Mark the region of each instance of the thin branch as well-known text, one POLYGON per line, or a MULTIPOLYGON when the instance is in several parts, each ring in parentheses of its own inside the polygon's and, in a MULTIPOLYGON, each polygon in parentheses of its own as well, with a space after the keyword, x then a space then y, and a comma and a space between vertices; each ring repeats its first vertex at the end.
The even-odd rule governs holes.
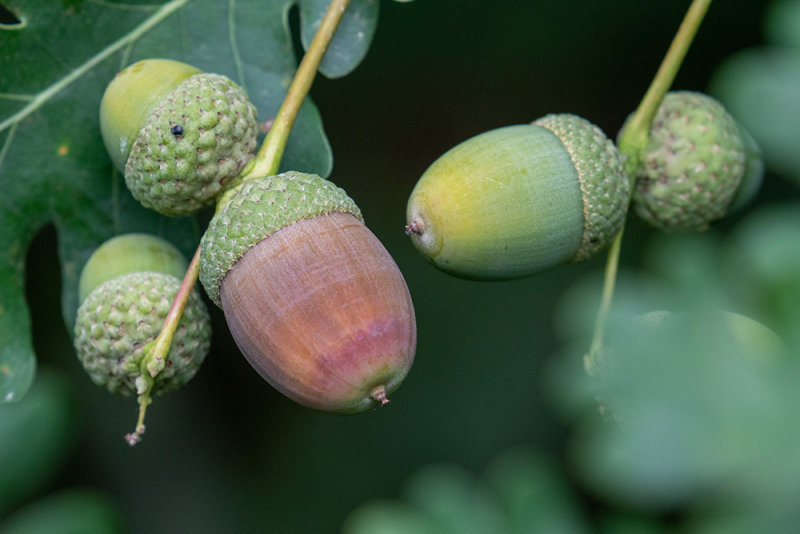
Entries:
POLYGON ((310 45, 299 66, 276 118, 254 161, 253 165, 246 169, 246 175, 242 178, 268 176, 277 173, 284 149, 300 108, 309 91, 323 57, 350 0, 332 0, 318 29, 310 45))
MULTIPOLYGON (((618 148, 626 156, 625 169, 631 181, 631 196, 635 186, 635 174, 641 160, 641 154, 648 141, 650 128, 657 111, 665 95, 672 85, 683 61, 710 5, 711 0, 693 0, 661 64, 648 89, 620 139, 618 148)), ((595 372, 603 342, 603 334, 606 321, 611 308, 615 287, 624 228, 624 224, 613 241, 608 252, 602 297, 596 316, 593 337, 589 351, 584 357, 584 364, 589 375, 595 372)))

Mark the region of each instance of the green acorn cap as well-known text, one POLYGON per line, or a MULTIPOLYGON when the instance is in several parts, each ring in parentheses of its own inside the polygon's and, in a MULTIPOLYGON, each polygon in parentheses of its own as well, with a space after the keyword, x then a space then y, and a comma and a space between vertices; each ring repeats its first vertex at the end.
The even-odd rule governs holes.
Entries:
POLYGON ((214 74, 197 74, 187 79, 158 104, 149 116, 132 147, 125 169, 125 180, 134 197, 144 205, 166 215, 188 215, 213 202, 250 158, 256 147, 257 126, 255 109, 242 89, 228 78, 214 74))
POLYGON ((350 213, 362 221, 361 212, 352 199, 340 188, 331 182, 313 174, 292 172, 250 180, 239 185, 222 208, 212 219, 201 241, 200 271, 199 278, 209 297, 214 303, 221 307, 219 288, 227 272, 250 248, 273 233, 297 221, 336 211, 350 213))
POLYGON ((717 100, 701 93, 686 91, 668 92, 655 117, 637 175, 632 204, 638 216, 652 225, 666 231, 705 230, 712 221, 722 218, 726 213, 745 173, 746 155, 745 142, 734 119, 717 100))
POLYGON ((194 67, 171 60, 151 59, 138 62, 118 74, 106 89, 100 109, 101 131, 108 151, 115 164, 123 171, 127 185, 134 197, 145 206, 166 215, 188 215, 213 202, 249 160, 256 148, 257 125, 255 107, 250 103, 244 90, 225 76, 203 73, 194 67))
MULTIPOLYGON (((143 348, 158 335, 181 283, 175 276, 150 271, 125 274, 106 281, 91 292, 79 307, 74 332, 74 343, 78 357, 84 368, 96 384, 104 386, 111 392, 134 396, 138 391, 137 379, 142 375, 141 363, 144 356, 143 348)), ((210 347, 210 316, 198 292, 192 291, 172 340, 166 367, 155 378, 152 394, 156 395, 179 387, 192 378, 200 367, 210 347)))
POLYGON ((621 229, 627 213, 630 181, 624 171, 622 158, 615 144, 605 135, 601 129, 587 120, 572 114, 549 114, 531 123, 546 128, 554 132, 567 149, 578 173, 583 204, 584 228, 580 246, 570 261, 580 261, 591 256, 599 250, 606 247, 621 229))

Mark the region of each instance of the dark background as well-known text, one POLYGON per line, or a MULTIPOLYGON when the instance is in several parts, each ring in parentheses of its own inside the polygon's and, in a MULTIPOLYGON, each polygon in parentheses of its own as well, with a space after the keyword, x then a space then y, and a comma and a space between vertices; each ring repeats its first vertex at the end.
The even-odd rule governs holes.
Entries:
MULTIPOLYGON (((561 342, 553 331, 559 300, 566 289, 580 281, 601 286, 603 257, 520 281, 489 283, 462 281, 436 271, 419 257, 403 233, 405 202, 418 177, 437 156, 460 141, 491 128, 530 121, 549 112, 573 112, 595 122, 611 137, 638 103, 669 44, 689 2, 564 0, 512 1, 417 0, 406 5, 383 0, 376 37, 365 61, 354 73, 340 80, 317 79, 311 94, 322 115, 334 155, 333 179, 359 203, 368 225, 390 250, 406 277, 416 307, 419 344, 414 368, 387 407, 356 416, 334 416, 297 406, 266 385, 239 354, 227 332, 220 311, 215 309, 212 353, 194 380, 181 390, 157 399, 148 411, 148 431, 142 443, 130 449, 121 438, 135 423, 135 400, 115 397, 91 384, 79 366, 53 296, 60 293, 54 231, 49 227, 37 237, 30 251, 27 279, 39 363, 67 373, 77 409, 74 449, 53 489, 81 484, 104 490, 118 502, 133 532, 249 532, 334 533, 348 513, 367 499, 398 496, 404 482, 416 469, 433 462, 451 462, 479 473, 493 457, 512 447, 523 446, 542 451, 559 466, 565 425, 549 398, 543 367, 561 342)), ((716 64, 733 52, 760 42, 764 1, 732 0, 714 3, 676 81, 676 89, 704 90, 716 64)), ((623 251, 623 266, 636 269, 640 248, 652 233, 632 218, 623 251)), ((779 195, 787 186, 779 181, 761 191, 759 203, 779 195)))

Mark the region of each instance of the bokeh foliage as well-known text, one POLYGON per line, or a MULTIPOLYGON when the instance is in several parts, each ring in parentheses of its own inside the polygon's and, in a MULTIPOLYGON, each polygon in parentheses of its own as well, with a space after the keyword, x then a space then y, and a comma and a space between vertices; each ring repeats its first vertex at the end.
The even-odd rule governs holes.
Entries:
MULTIPOLYGON (((661 236, 631 217, 623 247, 623 262, 603 374, 594 381, 581 368, 602 279, 603 258, 518 281, 488 284, 454 279, 436 271, 419 258, 403 234, 405 200, 417 177, 436 156, 463 139, 494 127, 528 121, 549 112, 573 111, 599 124, 611 137, 641 97, 686 7, 682 2, 507 1, 491 9, 480 3, 418 0, 405 5, 383 1, 374 43, 363 65, 341 80, 318 79, 312 91, 336 162, 330 177, 356 198, 369 225, 395 257, 409 283, 419 322, 419 349, 412 373, 386 409, 344 418, 300 408, 270 389, 240 357, 218 312, 211 355, 194 381, 152 406, 146 439, 132 450, 122 442, 137 407, 92 385, 73 356, 69 336, 69 296, 60 301, 65 313, 53 304, 72 276, 58 267, 69 245, 43 215, 30 227, 26 290, 31 308, 33 343, 43 370, 29 398, 6 408, 41 399, 37 411, 51 434, 43 435, 12 462, 47 456, 46 474, 29 471, 31 489, 0 512, 0 524, 22 524, 27 508, 82 485, 102 494, 98 517, 121 516, 129 532, 399 532, 461 532, 505 528, 510 532, 779 532, 796 530, 798 487, 797 367, 800 247, 795 168, 772 155, 781 152, 748 123, 768 155, 768 179, 754 206, 699 236, 661 236), (759 334, 744 338, 720 310, 729 310, 758 320, 781 336, 786 350, 768 340, 765 359, 759 334), (643 313, 668 309, 678 318, 662 326, 641 325, 643 313)), ((745 124, 747 112, 773 104, 767 97, 742 99, 740 112, 730 93, 752 81, 725 81, 723 61, 746 49, 797 47, 757 21, 770 21, 778 3, 741 1, 714 3, 676 83, 676 88, 714 91, 745 124)), ((203 222, 202 215, 184 231, 152 226, 190 252, 203 222)), ((174 58, 190 52, 167 30, 150 51, 174 58)), ((99 100, 103 77, 120 65, 112 61, 97 71, 92 90, 74 94, 69 102, 99 100)), ((89 166, 111 169, 96 151, 95 140, 84 159, 64 169, 79 178, 89 166)), ((213 43, 193 51, 201 64, 218 53, 213 43)), ((262 40, 255 25, 236 33, 248 44, 262 40)), ((95 194, 105 199, 111 192, 123 204, 124 191, 106 184, 95 194)), ((184 16, 179 26, 200 43, 204 28, 189 27, 184 16)), ((124 225, 148 221, 134 207, 124 225)), ((296 38, 301 35, 298 10, 289 13, 296 38)), ((0 182, 7 184, 7 156, 0 164, 0 182)), ((222 24, 217 12, 200 15, 211 24, 222 24)), ((779 84, 788 68, 764 76, 779 84)), ((94 240, 124 228, 104 226, 94 240)), ((284 32, 283 52, 297 50, 284 32)), ((86 125, 73 125, 72 134, 81 139, 86 125)), ((255 45, 244 52, 260 58, 264 52, 255 45)), ((106 3, 85 1, 83 7, 97 9, 106 3)), ((81 494, 92 508, 97 494, 81 494)), ((31 133, 46 131, 44 118, 31 133)))

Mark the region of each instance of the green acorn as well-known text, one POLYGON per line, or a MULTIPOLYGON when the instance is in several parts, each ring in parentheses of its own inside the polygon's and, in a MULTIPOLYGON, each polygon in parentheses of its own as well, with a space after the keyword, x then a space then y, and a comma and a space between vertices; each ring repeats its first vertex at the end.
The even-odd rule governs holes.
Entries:
POLYGON ((440 157, 424 172, 408 200, 406 229, 417 249, 438 268, 457 276, 478 279, 509 279, 531 275, 563 263, 582 261, 608 245, 621 228, 626 215, 630 186, 619 151, 597 126, 582 118, 569 114, 552 114, 530 124, 510 126, 488 131, 459 144, 440 157))
POLYGON ((234 188, 210 223, 201 241, 200 280, 211 300, 222 308, 233 338, 251 365, 274 387, 300 404, 322 410, 344 413, 359 412, 388 402, 388 394, 398 388, 410 369, 416 348, 416 326, 413 306, 405 281, 393 258, 362 221, 361 212, 344 191, 317 175, 291 172, 250 180, 234 188))
POLYGON ((704 94, 687 91, 667 93, 654 119, 640 165, 636 172, 636 184, 632 200, 632 207, 638 216, 653 226, 666 231, 704 230, 714 221, 745 205, 758 189, 763 175, 759 149, 719 102, 704 94))
MULTIPOLYGON (((124 395, 136 395, 142 393, 144 347, 158 335, 179 288, 187 264, 178 251, 165 240, 145 234, 125 234, 108 240, 93 253, 83 270, 79 284, 81 300, 74 329, 74 344, 78 358, 93 381, 112 392, 124 395)), ((165 368, 155 377, 151 392, 155 395, 178 388, 194 376, 205 358, 210 346, 210 317, 198 291, 193 291, 188 300, 172 341, 165 368)))
POLYGON ((117 74, 106 89, 100 108, 101 131, 106 148, 113 162, 124 174, 126 183, 134 197, 145 206, 166 215, 188 215, 213 202, 249 160, 256 148, 257 125, 256 111, 243 89, 225 76, 205 73, 194 67, 180 62, 162 59, 149 59, 135 63, 117 74))

